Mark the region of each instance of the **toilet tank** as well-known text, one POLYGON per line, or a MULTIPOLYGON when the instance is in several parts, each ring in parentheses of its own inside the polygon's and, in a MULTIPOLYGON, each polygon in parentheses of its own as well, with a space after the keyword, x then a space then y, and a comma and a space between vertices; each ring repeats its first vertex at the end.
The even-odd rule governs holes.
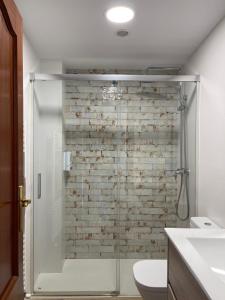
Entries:
POLYGON ((206 217, 192 217, 190 220, 190 228, 194 228, 211 229, 218 229, 221 227, 216 224, 210 219, 206 217))

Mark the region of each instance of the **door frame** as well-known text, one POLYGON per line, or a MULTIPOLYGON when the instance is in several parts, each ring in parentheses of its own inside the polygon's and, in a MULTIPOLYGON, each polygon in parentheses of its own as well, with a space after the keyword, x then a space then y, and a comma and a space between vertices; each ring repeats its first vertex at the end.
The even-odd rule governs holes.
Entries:
POLYGON ((13 0, 0 0, 0 9, 7 27, 13 38, 14 46, 13 52, 14 70, 14 88, 13 86, 14 94, 14 103, 13 110, 14 118, 13 133, 16 137, 13 142, 14 152, 13 159, 13 163, 18 166, 13 174, 14 182, 13 181, 14 188, 13 192, 14 200, 13 217, 15 228, 14 234, 12 231, 12 238, 17 247, 13 250, 12 257, 17 257, 13 262, 12 258, 13 270, 13 275, 5 289, 1 298, 1 300, 22 300, 24 295, 23 288, 23 234, 21 230, 19 233, 20 225, 20 220, 19 213, 20 207, 18 190, 18 186, 23 184, 24 180, 23 169, 23 48, 22 43, 23 39, 22 18, 13 0))

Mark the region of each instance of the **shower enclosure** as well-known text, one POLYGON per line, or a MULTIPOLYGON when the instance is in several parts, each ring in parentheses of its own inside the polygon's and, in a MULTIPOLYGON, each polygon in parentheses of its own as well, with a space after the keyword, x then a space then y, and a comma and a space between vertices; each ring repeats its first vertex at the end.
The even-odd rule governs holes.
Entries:
POLYGON ((94 74, 72 74, 54 75, 32 74, 31 79, 32 88, 33 114, 34 161, 33 172, 33 290, 34 294, 57 295, 138 295, 133 279, 132 266, 135 261, 143 259, 156 259, 167 258, 167 241, 164 234, 164 227, 187 227, 189 215, 195 215, 196 149, 196 121, 198 76, 94 74))

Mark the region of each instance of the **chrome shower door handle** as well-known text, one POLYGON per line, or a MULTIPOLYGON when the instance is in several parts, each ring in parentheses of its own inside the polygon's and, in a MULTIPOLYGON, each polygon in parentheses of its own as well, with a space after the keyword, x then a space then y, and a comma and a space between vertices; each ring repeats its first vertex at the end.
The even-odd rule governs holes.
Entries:
POLYGON ((37 198, 40 199, 41 197, 41 192, 42 188, 41 181, 41 173, 38 173, 38 177, 37 190, 37 198))

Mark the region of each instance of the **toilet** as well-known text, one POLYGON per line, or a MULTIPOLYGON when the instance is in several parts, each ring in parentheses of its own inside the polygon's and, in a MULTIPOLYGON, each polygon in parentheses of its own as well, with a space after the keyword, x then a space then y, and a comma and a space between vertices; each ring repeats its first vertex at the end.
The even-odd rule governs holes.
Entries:
MULTIPOLYGON (((133 266, 133 273, 136 286, 141 295, 144 300, 167 300, 167 260, 155 260, 144 260, 136 262, 133 266)), ((192 217, 190 220, 190 228, 214 229, 221 228, 208 218, 204 217, 192 217)))

